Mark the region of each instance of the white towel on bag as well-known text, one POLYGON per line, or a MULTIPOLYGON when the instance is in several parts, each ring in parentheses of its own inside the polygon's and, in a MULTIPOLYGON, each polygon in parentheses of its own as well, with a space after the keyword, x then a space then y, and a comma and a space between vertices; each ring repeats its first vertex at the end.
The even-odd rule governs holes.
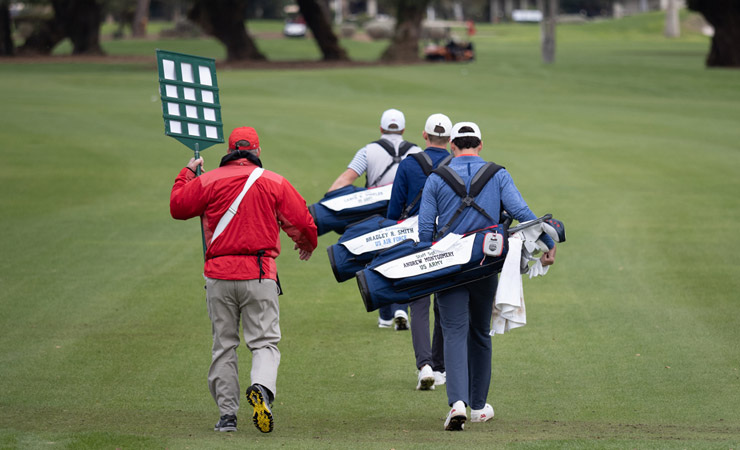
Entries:
POLYGON ((520 234, 516 233, 508 238, 509 249, 506 257, 497 288, 492 316, 492 324, 490 335, 501 334, 512 329, 524 326, 526 322, 526 314, 523 291, 522 277, 520 271, 520 265, 523 241, 520 234))

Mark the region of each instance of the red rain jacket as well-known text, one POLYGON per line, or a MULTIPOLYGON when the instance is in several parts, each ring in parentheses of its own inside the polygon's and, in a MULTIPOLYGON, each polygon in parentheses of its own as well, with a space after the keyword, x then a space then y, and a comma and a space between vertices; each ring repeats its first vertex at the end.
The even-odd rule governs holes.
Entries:
POLYGON ((214 242, 210 242, 219 220, 242 190, 248 177, 257 166, 246 159, 237 159, 198 177, 186 167, 178 174, 171 193, 170 210, 173 218, 184 220, 198 216, 202 217, 207 247, 205 258, 204 273, 206 277, 225 280, 247 280, 260 278, 257 252, 264 250, 261 262, 264 273, 261 277, 275 280, 277 273, 275 259, 280 253, 279 229, 283 229, 300 248, 311 252, 317 247, 317 230, 303 198, 285 178, 278 174, 265 170, 249 190, 239 206, 236 214, 224 231, 214 242))

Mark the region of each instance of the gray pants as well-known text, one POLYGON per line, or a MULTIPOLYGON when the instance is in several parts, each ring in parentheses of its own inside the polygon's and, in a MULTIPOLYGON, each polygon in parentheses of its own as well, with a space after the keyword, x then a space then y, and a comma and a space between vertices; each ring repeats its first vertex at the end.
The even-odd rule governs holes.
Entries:
POLYGON ((277 345, 280 340, 278 290, 276 282, 270 279, 256 280, 221 280, 208 278, 206 282, 208 311, 212 324, 213 343, 212 352, 212 361, 208 376, 209 389, 222 415, 236 413, 239 407, 240 391, 238 373, 237 349, 239 345, 239 324, 241 319, 245 343, 252 353, 251 384, 261 384, 275 394, 277 373, 280 360, 280 354, 277 345))
POLYGON ((438 304, 435 293, 434 310, 434 320, 433 337, 430 343, 429 324, 429 316, 430 296, 420 298, 409 303, 409 307, 411 316, 411 322, 410 326, 412 335, 412 342, 415 354, 417 368, 420 369, 425 365, 430 365, 434 371, 445 372, 444 357, 444 347, 438 309, 438 304))

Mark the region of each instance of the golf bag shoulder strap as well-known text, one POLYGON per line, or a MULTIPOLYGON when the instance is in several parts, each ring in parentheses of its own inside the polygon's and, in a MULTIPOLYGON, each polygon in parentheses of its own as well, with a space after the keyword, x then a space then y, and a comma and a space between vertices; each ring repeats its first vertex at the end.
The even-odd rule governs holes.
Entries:
POLYGON ((384 139, 380 139, 376 141, 373 141, 373 143, 378 145, 382 147, 391 157, 395 157, 396 156, 395 147, 388 141, 384 139))
MULTIPOLYGON (((420 152, 409 155, 414 158, 420 166, 425 176, 429 176, 435 168, 430 156, 425 152, 420 152)), ((448 155, 439 162, 436 167, 437 167, 449 164, 452 158, 452 155, 448 155)))
POLYGON ((462 198, 467 197, 467 191, 464 182, 460 176, 452 169, 446 165, 445 166, 441 166, 433 170, 433 172, 441 177, 450 188, 454 191, 456 195, 462 198))
POLYGON ((373 186, 386 175, 391 168, 402 160, 407 151, 416 145, 407 141, 402 141, 399 147, 398 154, 396 154, 396 150, 392 143, 384 139, 379 139, 379 140, 372 142, 380 146, 391 156, 392 160, 390 164, 385 169, 371 184, 366 178, 366 187, 373 186))
POLYGON ((412 147, 416 146, 416 144, 403 140, 399 146, 398 153, 396 155, 396 150, 393 144, 387 140, 383 139, 380 139, 372 143, 376 144, 380 146, 394 159, 394 163, 398 163, 402 158, 412 147))
POLYGON ((487 162, 482 168, 478 170, 471 180, 471 183, 469 195, 473 197, 477 196, 488 181, 500 170, 505 167, 498 165, 493 162, 487 162))
POLYGON ((493 223, 493 220, 487 212, 475 202, 475 197, 480 194, 481 190, 496 173, 504 168, 492 162, 486 162, 476 173, 471 180, 470 191, 466 190, 464 181, 456 172, 447 165, 438 167, 433 172, 441 177, 450 188, 454 191, 457 196, 461 197, 461 204, 455 212, 449 222, 442 227, 437 233, 436 238, 443 237, 450 227, 464 210, 468 207, 472 207, 493 223))
MULTIPOLYGON (((420 166, 425 176, 428 177, 435 168, 429 155, 425 152, 420 152, 409 155, 414 158, 420 166)), ((400 219, 404 219, 409 217, 410 213, 421 199, 423 192, 422 188, 411 202, 407 204, 401 214, 400 219)), ((438 163, 437 167, 446 166, 451 161, 453 157, 452 155, 448 155, 438 163)))
POLYGON ((428 176, 432 171, 434 169, 432 161, 428 154, 425 152, 420 152, 409 155, 414 158, 417 162, 423 171, 424 175, 428 176))
POLYGON ((399 156, 403 156, 413 147, 417 145, 415 144, 410 142, 403 140, 405 141, 402 141, 399 147, 399 156))
POLYGON ((465 184, 461 177, 452 169, 448 165, 450 158, 438 164, 440 165, 432 171, 441 177, 453 190, 458 196, 463 197, 469 195, 473 197, 477 196, 488 181, 500 170, 505 168, 492 162, 485 163, 474 175, 471 180, 470 191, 468 192, 465 187, 465 184))
POLYGON ((448 155, 439 162, 435 168, 438 167, 445 166, 449 165, 452 160, 454 156, 450 154, 451 155, 448 155))

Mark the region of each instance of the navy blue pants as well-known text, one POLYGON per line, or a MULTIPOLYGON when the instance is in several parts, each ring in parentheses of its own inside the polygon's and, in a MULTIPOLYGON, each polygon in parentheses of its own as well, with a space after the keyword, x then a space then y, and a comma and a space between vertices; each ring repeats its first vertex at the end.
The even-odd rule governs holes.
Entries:
POLYGON ((498 278, 494 275, 437 294, 444 342, 444 357, 447 376, 447 390, 448 402, 450 406, 456 401, 461 400, 473 409, 481 409, 485 406, 491 378, 491 338, 489 334, 493 304, 498 278))

